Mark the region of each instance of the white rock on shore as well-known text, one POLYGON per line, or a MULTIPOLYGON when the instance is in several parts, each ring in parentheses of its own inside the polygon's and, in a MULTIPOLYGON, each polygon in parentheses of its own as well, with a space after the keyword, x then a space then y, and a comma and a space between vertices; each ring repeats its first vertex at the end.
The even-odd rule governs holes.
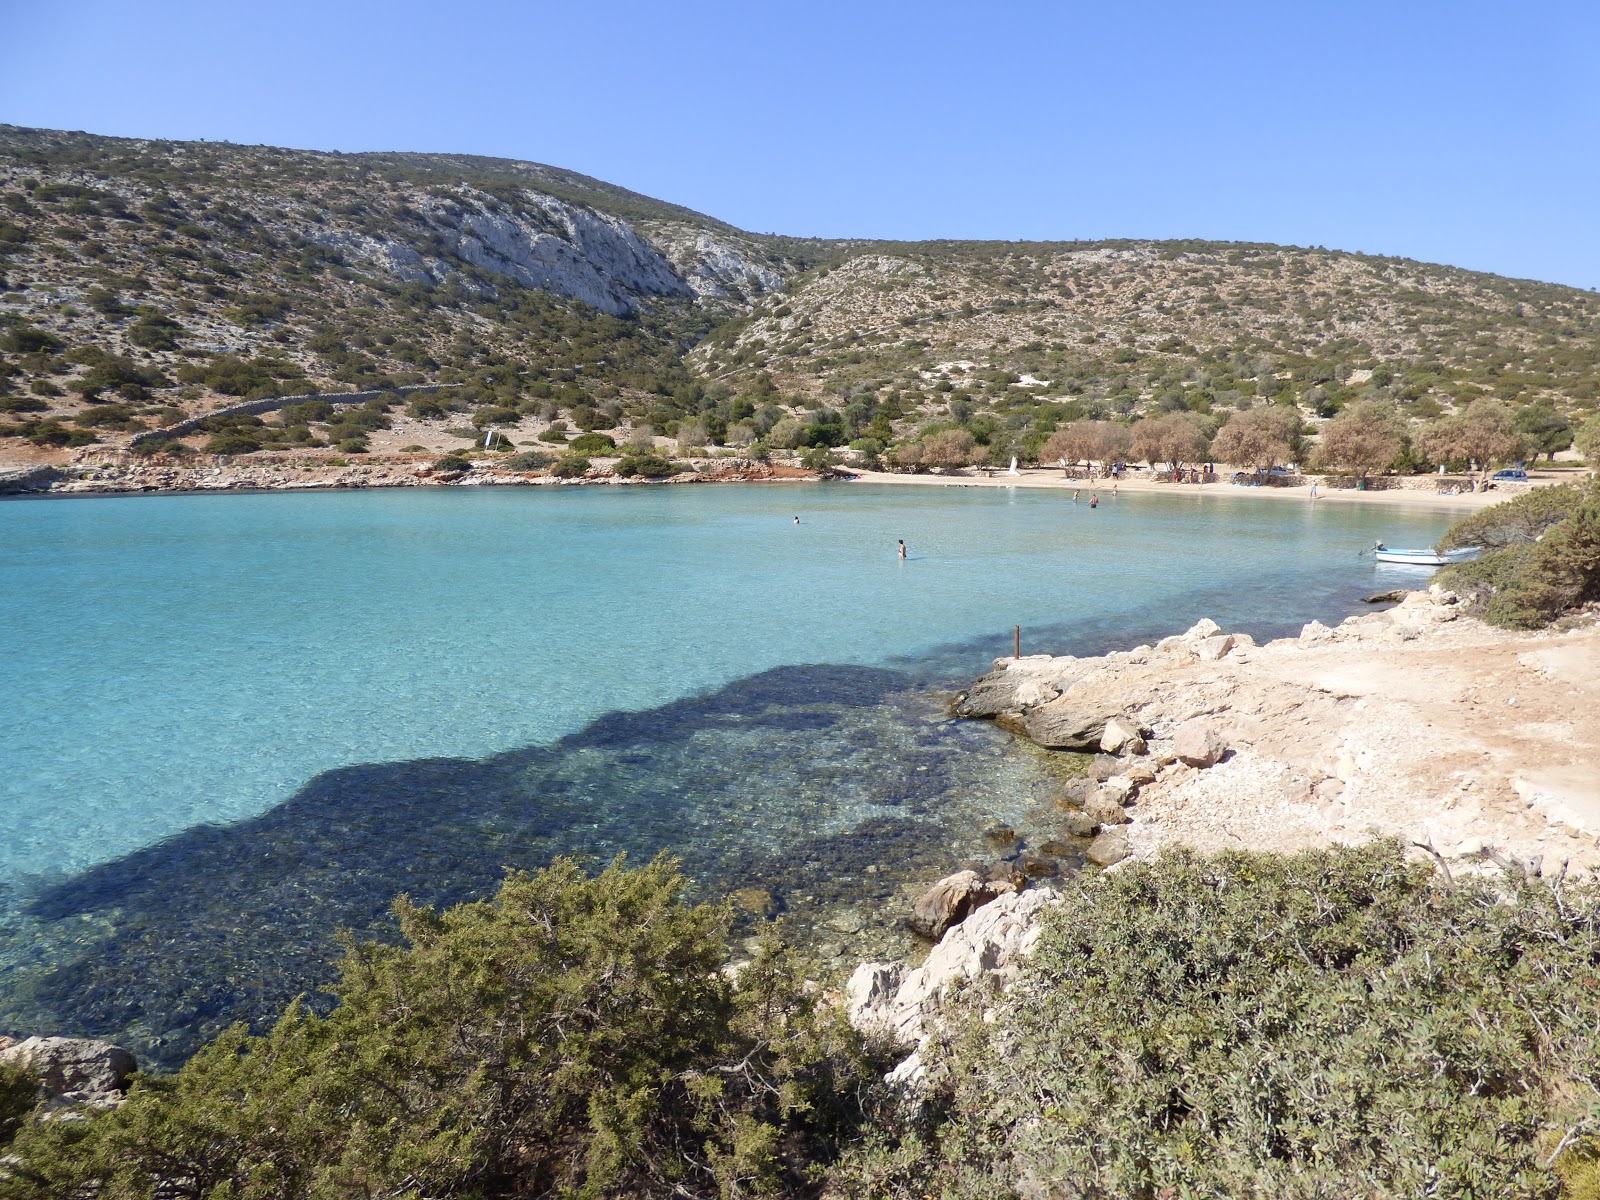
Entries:
POLYGON ((871 1041, 886 1043, 913 1051, 887 1076, 891 1081, 915 1085, 926 1076, 920 1053, 948 1006, 969 987, 979 983, 1002 990, 1015 978, 1020 960, 1032 953, 1041 933, 1038 914, 1061 899, 1054 890, 1042 887, 999 896, 946 931, 921 967, 908 971, 899 963, 872 962, 859 965, 846 986, 847 1010, 851 1025, 871 1041))

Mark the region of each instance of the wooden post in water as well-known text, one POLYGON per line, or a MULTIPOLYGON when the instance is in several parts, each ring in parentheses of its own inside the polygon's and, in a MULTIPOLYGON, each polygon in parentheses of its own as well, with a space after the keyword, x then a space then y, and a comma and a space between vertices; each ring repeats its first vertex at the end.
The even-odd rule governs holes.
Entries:
POLYGON ((1014 627, 1014 659, 1020 660, 1020 624, 1014 627))

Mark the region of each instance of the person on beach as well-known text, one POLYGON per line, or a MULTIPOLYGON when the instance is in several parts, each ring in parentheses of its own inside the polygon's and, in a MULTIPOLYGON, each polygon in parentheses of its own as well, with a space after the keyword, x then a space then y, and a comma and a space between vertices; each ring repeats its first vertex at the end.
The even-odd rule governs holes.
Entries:
POLYGON ((904 539, 898 539, 898 558, 904 561, 907 557, 907 548, 904 539))
POLYGON ((1119 494, 1119 483, 1114 481, 1113 486, 1113 497, 1116 498, 1119 494))
POLYGON ((1310 499, 1315 500, 1318 496, 1317 483, 1313 481, 1310 486, 1310 499))

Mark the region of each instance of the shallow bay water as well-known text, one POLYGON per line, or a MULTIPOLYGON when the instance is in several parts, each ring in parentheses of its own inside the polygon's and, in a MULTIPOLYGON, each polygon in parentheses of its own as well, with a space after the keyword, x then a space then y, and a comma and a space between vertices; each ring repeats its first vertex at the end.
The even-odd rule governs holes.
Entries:
POLYGON ((982 830, 999 821, 1042 837, 1065 764, 983 725, 948 721, 944 707, 951 686, 982 672, 1022 624, 1025 652, 1095 652, 1180 630, 1203 616, 1266 637, 1346 615, 1382 581, 1356 552, 1376 540, 1432 542, 1450 518, 1377 505, 1297 505, 1215 492, 1118 498, 1092 511, 1063 492, 775 485, 594 489, 468 489, 22 501, 0 505, 0 657, 8 710, 0 741, 0 1028, 116 1036, 168 1062, 233 1018, 258 1018, 327 977, 337 926, 381 934, 395 893, 438 904, 485 894, 506 867, 536 867, 555 854, 678 853, 706 895, 748 886, 770 890, 793 927, 841 962, 899 949, 904 888, 986 851, 982 830))

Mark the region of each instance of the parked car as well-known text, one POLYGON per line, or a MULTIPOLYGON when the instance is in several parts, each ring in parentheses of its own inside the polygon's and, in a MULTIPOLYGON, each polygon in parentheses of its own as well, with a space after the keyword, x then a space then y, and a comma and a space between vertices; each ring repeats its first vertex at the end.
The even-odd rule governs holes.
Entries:
POLYGON ((1495 472, 1491 477, 1491 483, 1523 483, 1528 482, 1528 476, 1525 470, 1518 468, 1508 468, 1495 472))

